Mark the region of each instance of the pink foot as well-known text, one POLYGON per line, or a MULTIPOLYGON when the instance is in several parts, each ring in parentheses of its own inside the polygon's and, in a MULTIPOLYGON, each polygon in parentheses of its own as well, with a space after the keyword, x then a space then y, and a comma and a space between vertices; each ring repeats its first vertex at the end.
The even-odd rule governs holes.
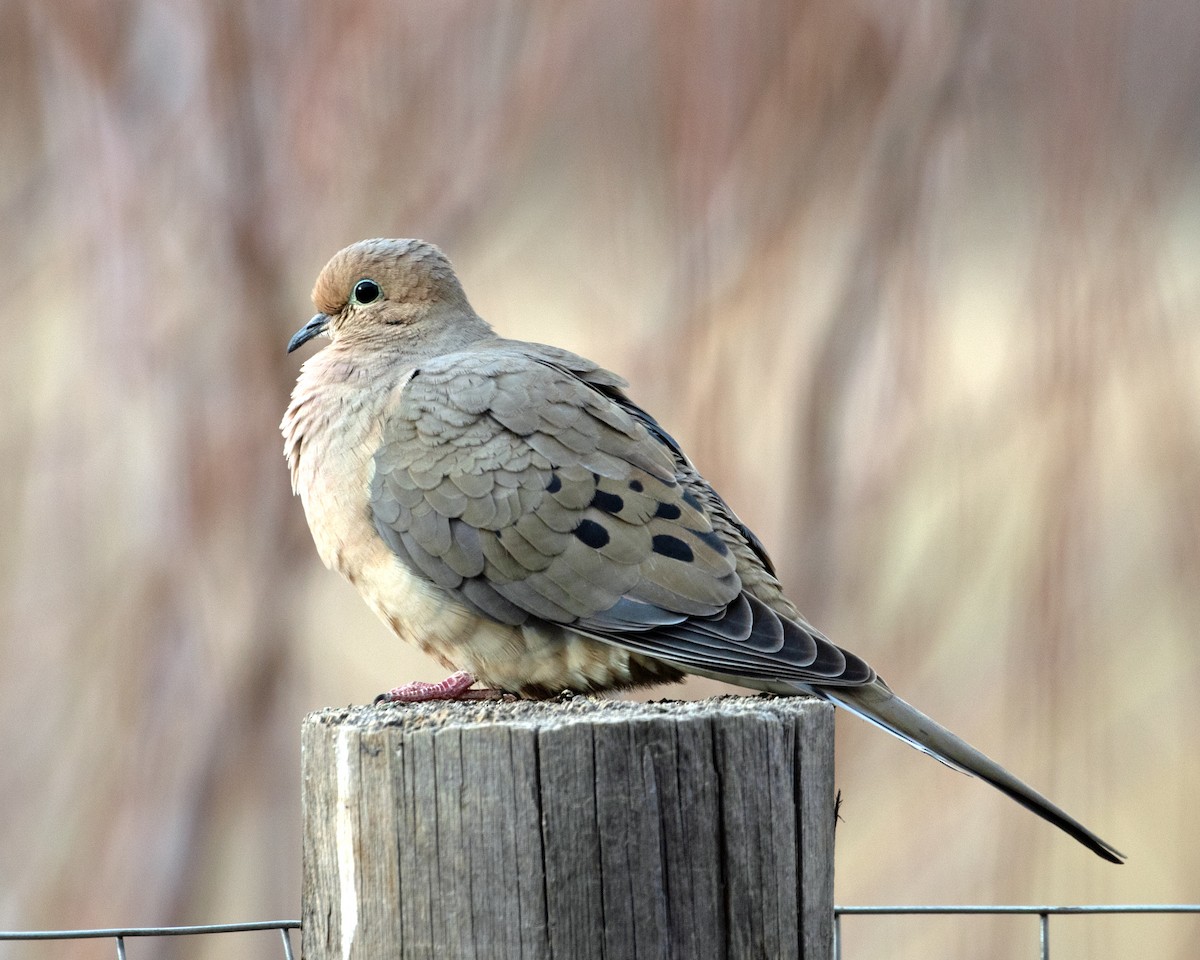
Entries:
POLYGON ((471 674, 460 671, 436 683, 416 681, 397 687, 377 697, 375 702, 410 703, 438 700, 488 699, 502 696, 501 692, 487 689, 470 690, 476 680, 471 674))

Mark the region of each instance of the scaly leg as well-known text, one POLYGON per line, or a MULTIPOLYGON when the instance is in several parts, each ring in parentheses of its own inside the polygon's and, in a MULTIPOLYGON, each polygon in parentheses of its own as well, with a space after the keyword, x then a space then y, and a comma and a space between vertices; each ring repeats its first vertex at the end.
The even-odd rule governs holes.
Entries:
POLYGON ((503 691, 491 689, 471 689, 476 679, 469 673, 460 671, 436 683, 414 681, 392 689, 376 698, 375 703, 412 703, 437 700, 468 700, 499 699, 505 695, 503 691))

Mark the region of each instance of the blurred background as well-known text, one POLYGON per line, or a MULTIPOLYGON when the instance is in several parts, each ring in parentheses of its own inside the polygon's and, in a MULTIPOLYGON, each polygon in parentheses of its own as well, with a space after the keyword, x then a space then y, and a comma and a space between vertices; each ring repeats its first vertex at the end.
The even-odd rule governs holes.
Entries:
MULTIPOLYGON (((1027 778, 1130 856, 1113 868, 982 784, 957 775, 850 717, 839 717, 837 900, 841 903, 1176 902, 1200 900, 1200 651, 1200 10, 1192 0, 921 0, 578 0, 319 3, 276 0, 9 0, 0 4, 0 490, 9 518, 0 537, 0 928, 165 924, 299 915, 299 721, 308 710, 369 699, 403 679, 439 679, 442 669, 393 641, 348 585, 321 567, 288 484, 277 426, 302 357, 284 355, 286 340, 311 314, 311 282, 332 252, 364 236, 419 236, 439 243, 454 261, 476 309, 507 335, 564 345, 618 370, 767 545, 799 606, 833 638, 867 657, 899 692, 1027 778)), ((845 957, 1034 956, 1037 924, 1026 919, 847 919, 845 957)), ((1053 925, 1055 957, 1193 957, 1200 932, 1195 918, 1064 918, 1053 925)), ((278 940, 133 944, 165 958, 276 955, 278 940)), ((107 957, 110 943, 9 948, 3 957, 107 957)), ((714 684, 652 691, 653 695, 708 695, 714 684)))

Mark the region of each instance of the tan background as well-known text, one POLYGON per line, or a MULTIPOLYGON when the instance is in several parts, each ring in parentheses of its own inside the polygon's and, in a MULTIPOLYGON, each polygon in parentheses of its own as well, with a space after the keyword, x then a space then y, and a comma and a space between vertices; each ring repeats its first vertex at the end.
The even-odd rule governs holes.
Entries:
MULTIPOLYGON (((565 345, 617 368, 768 545, 800 606, 832 636, 869 658, 901 693, 1000 758, 1128 853, 1129 865, 1112 868, 981 784, 953 774, 849 717, 839 721, 837 900, 844 903, 1200 901, 1200 655, 1200 13, 1193 0, 1022 0, 988 3, 805 0, 573 0, 569 2, 57 2, 12 0, 0 5, 0 494, 7 511, 0 543, 0 927, 151 924, 295 916, 298 911, 298 721, 308 709, 370 698, 388 685, 440 669, 392 642, 346 584, 320 567, 287 483, 277 425, 299 362, 282 347, 312 312, 307 296, 317 270, 340 245, 369 235, 425 236, 449 252, 477 309, 506 334, 565 345)), ((1032 920, 847 920, 845 957, 1032 957, 1032 920)), ((1194 918, 1056 921, 1054 957, 1193 957, 1200 935, 1194 918)), ((269 955, 267 941, 156 944, 154 956, 269 955)), ((79 946, 0 952, 3 957, 102 956, 79 946)))

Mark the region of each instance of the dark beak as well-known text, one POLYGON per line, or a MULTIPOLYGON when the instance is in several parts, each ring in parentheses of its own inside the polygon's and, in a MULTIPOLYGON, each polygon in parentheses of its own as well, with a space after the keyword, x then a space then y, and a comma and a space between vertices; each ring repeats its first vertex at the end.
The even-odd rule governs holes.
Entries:
POLYGON ((326 314, 318 313, 290 339, 286 349, 289 354, 311 339, 325 331, 331 319, 326 314))

